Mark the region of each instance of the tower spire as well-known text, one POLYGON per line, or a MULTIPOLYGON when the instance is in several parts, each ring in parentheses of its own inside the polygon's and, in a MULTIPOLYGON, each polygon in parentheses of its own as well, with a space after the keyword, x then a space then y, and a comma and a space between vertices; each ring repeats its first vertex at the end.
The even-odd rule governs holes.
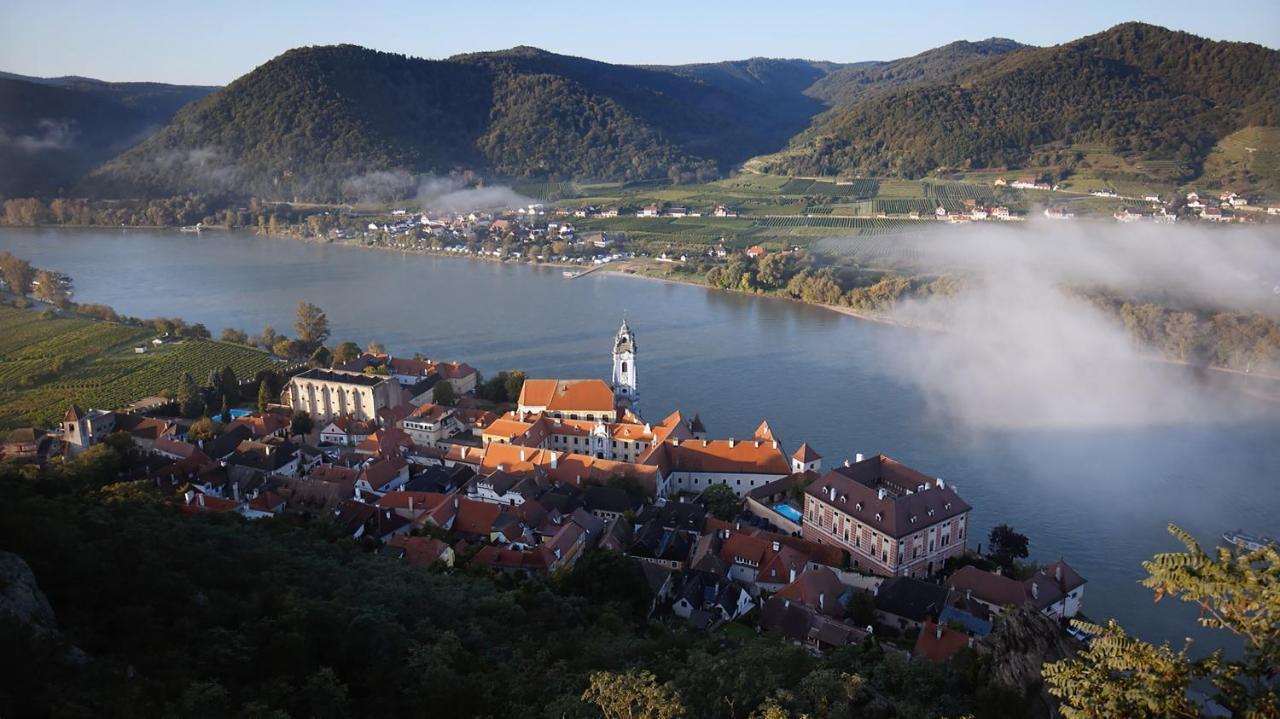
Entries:
POLYGON ((612 384, 617 404, 631 409, 632 413, 639 416, 636 375, 636 341, 634 333, 630 328, 624 313, 624 317, 614 342, 612 384))

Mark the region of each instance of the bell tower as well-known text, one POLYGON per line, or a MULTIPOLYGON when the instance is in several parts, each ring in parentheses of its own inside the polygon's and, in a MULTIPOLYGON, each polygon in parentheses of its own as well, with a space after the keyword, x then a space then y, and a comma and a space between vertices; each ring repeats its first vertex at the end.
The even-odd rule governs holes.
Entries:
POLYGON ((616 401, 620 406, 627 407, 635 414, 639 416, 635 361, 636 349, 636 342, 634 334, 624 318, 615 340, 612 356, 613 360, 612 385, 616 401))

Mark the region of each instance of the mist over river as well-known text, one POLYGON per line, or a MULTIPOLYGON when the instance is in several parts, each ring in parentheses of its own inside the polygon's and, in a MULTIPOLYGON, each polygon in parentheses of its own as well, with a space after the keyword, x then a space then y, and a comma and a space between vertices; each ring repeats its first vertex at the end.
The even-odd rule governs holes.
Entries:
POLYGON ((1204 417, 1110 426, 977 426, 936 403, 902 367, 900 352, 930 352, 927 333, 860 320, 802 304, 601 273, 566 281, 559 269, 402 254, 220 232, 0 229, 0 248, 73 277, 76 301, 111 305, 121 313, 144 317, 168 316, 203 323, 216 335, 228 325, 256 334, 267 324, 290 336, 297 302, 317 303, 329 315, 333 342, 379 340, 394 354, 465 360, 487 374, 516 367, 536 377, 609 377, 611 340, 624 314, 637 334, 639 392, 645 417, 656 420, 674 409, 700 414, 712 435, 745 437, 766 418, 789 452, 806 440, 833 466, 857 452, 885 454, 954 484, 974 509, 970 545, 1003 521, 1029 535, 1033 560, 1065 558, 1088 580, 1084 610, 1096 621, 1112 616, 1138 635, 1154 640, 1196 637, 1200 649, 1218 646, 1217 635, 1196 627, 1194 608, 1171 600, 1155 604, 1141 585, 1143 559, 1180 546, 1164 530, 1173 521, 1212 545, 1224 530, 1239 528, 1258 534, 1280 534, 1280 408, 1257 406, 1237 390, 1251 379, 1221 375, 1205 380, 1186 368, 1152 364, 1147 374, 1173 389, 1208 381, 1196 397, 1205 407, 1204 417))

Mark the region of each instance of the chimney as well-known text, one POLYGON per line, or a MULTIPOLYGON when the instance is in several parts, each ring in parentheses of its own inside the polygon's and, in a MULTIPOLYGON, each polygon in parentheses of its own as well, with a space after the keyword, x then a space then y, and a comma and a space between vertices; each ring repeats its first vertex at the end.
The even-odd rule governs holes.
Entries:
POLYGON ((941 639, 942 633, 942 627, 939 625, 935 625, 935 639, 941 639))
POLYGON ((796 571, 794 566, 791 566, 789 573, 789 582, 794 582, 796 579, 796 571))
POLYGON ((505 466, 502 462, 497 465, 497 470, 500 472, 505 472, 505 466))
POLYGON ((772 551, 776 552, 780 552, 780 542, 775 539, 772 543, 772 551))
POLYGON ((1055 578, 1057 582, 1062 583, 1062 566, 1061 561, 1055 565, 1055 578))
POLYGON ((937 488, 941 490, 946 490, 946 485, 944 479, 940 477, 936 479, 937 488))
POLYGON ((411 515, 413 511, 413 505, 414 501, 412 496, 410 494, 407 498, 408 511, 411 515))
POLYGON ((829 497, 831 502, 834 502, 836 499, 837 489, 832 485, 829 489, 829 497))
POLYGON ((1032 581, 1031 586, 1031 590, 1032 596, 1034 600, 1038 600, 1038 583, 1032 581))
POLYGON ((856 453, 855 456, 855 462, 860 462, 864 461, 864 455, 861 453, 856 453))
POLYGON ((884 500, 886 496, 886 490, 882 487, 877 490, 878 500, 884 500))
POLYGON ((731 448, 735 447, 736 441, 733 437, 730 437, 728 441, 728 446, 731 448))
POLYGON ((851 460, 845 459, 843 463, 844 467, 850 467, 852 464, 851 460))
POLYGON ((722 528, 722 538, 727 540, 728 539, 730 535, 730 531, 728 528, 724 528, 723 530, 722 528))
POLYGON ((553 470, 558 467, 558 454, 553 451, 550 454, 550 465, 553 470))
POLYGON ((825 609, 825 592, 820 592, 819 597, 819 606, 820 610, 825 609))

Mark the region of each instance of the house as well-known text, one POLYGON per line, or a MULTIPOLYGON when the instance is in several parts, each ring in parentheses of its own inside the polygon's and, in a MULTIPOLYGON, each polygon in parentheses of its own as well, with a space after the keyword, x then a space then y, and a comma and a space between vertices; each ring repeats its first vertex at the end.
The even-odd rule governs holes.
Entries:
POLYGON ((151 452, 157 455, 171 459, 178 460, 190 458, 198 454, 204 456, 205 454, 195 445, 178 440, 169 435, 161 435, 151 443, 151 452))
POLYGON ((434 445, 461 431, 461 425, 455 421, 455 409, 431 403, 427 403, 418 406, 407 416, 400 421, 399 425, 417 445, 426 446, 434 445))
POLYGON ((358 476, 355 485, 357 493, 365 492, 379 497, 403 487, 408 479, 408 464, 403 458, 396 456, 374 459, 365 464, 358 476))
POLYGON ((835 573, 830 568, 822 567, 817 569, 805 571, 777 592, 774 596, 788 600, 793 603, 807 607, 821 614, 838 619, 844 617, 846 604, 850 589, 841 583, 835 573))
POLYGON ((689 537, 689 533, 666 527, 659 517, 654 516, 639 525, 626 554, 634 558, 678 571, 683 569, 689 558, 692 542, 689 537))
POLYGON ((934 213, 937 218, 945 218, 948 216, 948 212, 945 207, 941 206, 936 206, 934 213))
POLYGON ((971 566, 965 566, 958 570, 948 579, 947 584, 950 589, 981 604, 992 614, 998 614, 1009 607, 1020 606, 1027 601, 1027 593, 1023 583, 1018 580, 971 566))
POLYGON ((784 640, 802 646, 814 652, 828 651, 860 642, 867 636, 865 632, 822 614, 810 608, 775 595, 765 602, 760 615, 760 626, 765 632, 779 636, 784 640))
POLYGON ((52 440, 43 430, 29 427, 12 430, 6 435, 0 446, 0 460, 35 461, 43 455, 42 446, 46 451, 52 440))
POLYGON ((344 446, 353 446, 363 441, 376 430, 376 426, 370 421, 355 420, 349 416, 335 417, 322 427, 319 437, 322 444, 334 444, 344 446))
POLYGON ((438 539, 419 536, 396 535, 392 537, 379 553, 401 559, 412 567, 430 567, 437 564, 453 568, 456 556, 452 547, 438 539))
POLYGON ((947 605, 948 591, 946 587, 910 577, 895 577, 885 581, 879 586, 874 599, 877 618, 882 624, 904 630, 914 627, 922 626, 925 621, 935 621, 947 605))
POLYGON ((931 661, 938 662, 946 661, 961 650, 971 645, 972 641, 967 633, 955 630, 927 620, 921 628, 912 652, 913 656, 931 661))
POLYGON ((639 210, 636 214, 637 217, 651 218, 660 216, 660 208, 656 205, 646 205, 639 210))
MULTIPOLYGON (((732 621, 750 612, 756 605, 750 594, 737 582, 700 572, 692 571, 684 574, 684 581, 672 606, 672 613, 684 619, 693 619, 698 610, 711 614, 713 621, 732 621)), ((702 624, 700 618, 694 620, 694 624, 702 624)))
POLYGON ((1054 220, 1066 220, 1071 219, 1075 216, 1065 207, 1050 207, 1045 209, 1043 213, 1046 218, 1054 220))
POLYGON ((738 217, 738 212, 722 204, 716 206, 713 211, 713 216, 718 217, 738 217))
POLYGON ((287 441, 264 441, 244 440, 225 460, 227 466, 241 466, 267 474, 290 476, 298 476, 300 463, 297 445, 287 441))
POLYGON ((1070 619, 1076 617, 1082 609, 1086 580, 1061 559, 1044 567, 1024 583, 1031 604, 1042 613, 1057 620, 1070 619))
POLYGON ((256 413, 237 418, 228 424, 228 428, 243 426, 249 428, 255 438, 259 439, 273 436, 284 437, 288 434, 291 423, 290 418, 280 414, 270 413, 256 413))
POLYGON ((941 568, 946 559, 964 554, 970 506, 941 478, 933 478, 882 455, 863 460, 859 454, 858 461, 831 471, 805 489, 803 537, 819 543, 835 545, 849 553, 854 567, 885 576, 928 576, 941 568))
POLYGON ((748 248, 745 253, 747 257, 754 259, 758 258, 767 253, 761 245, 755 245, 748 248))
POLYGON ((634 514, 639 510, 643 503, 640 499, 619 488, 602 486, 592 486, 585 489, 582 495, 584 508, 592 514, 606 521, 622 518, 629 513, 634 514))
POLYGON ((1037 178, 1030 176, 1024 176, 1016 179, 1008 186, 1018 189, 1037 189, 1037 178))

